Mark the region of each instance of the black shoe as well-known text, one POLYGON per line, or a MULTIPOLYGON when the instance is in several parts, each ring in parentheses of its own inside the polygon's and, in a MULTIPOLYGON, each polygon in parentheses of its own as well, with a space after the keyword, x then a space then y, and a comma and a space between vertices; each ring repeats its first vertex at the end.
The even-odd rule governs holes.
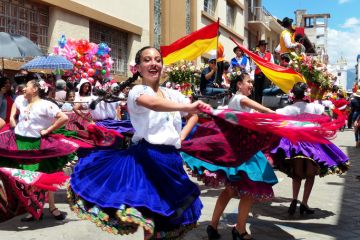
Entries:
POLYGON ((232 239, 235 240, 239 239, 240 240, 256 240, 250 236, 252 235, 250 235, 246 232, 240 234, 236 228, 237 227, 233 227, 232 232, 232 239))
POLYGON ((211 240, 220 239, 221 235, 219 234, 217 230, 210 225, 208 225, 206 231, 208 236, 208 240, 211 240))
POLYGON ((308 207, 302 204, 300 204, 300 214, 303 215, 304 213, 309 214, 313 214, 316 212, 312 209, 311 209, 308 207))
MULTIPOLYGON (((31 215, 32 216, 27 216, 25 217, 20 219, 21 222, 29 222, 36 221, 35 217, 31 215)), ((43 218, 43 212, 40 216, 41 217, 37 220, 42 220, 43 218)))
POLYGON ((58 208, 55 208, 52 210, 49 209, 49 211, 53 217, 57 220, 64 220, 66 217, 64 213, 63 215, 63 213, 59 211, 61 213, 58 215, 54 215, 54 211, 58 210, 58 208))
POLYGON ((288 210, 289 215, 294 215, 296 211, 297 203, 297 199, 293 199, 288 210))

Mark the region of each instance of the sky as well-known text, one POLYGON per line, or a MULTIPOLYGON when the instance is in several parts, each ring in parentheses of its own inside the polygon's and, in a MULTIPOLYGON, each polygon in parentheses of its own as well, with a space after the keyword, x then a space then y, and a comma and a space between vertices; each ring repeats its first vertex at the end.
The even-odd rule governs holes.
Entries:
POLYGON ((295 20, 295 10, 307 10, 306 14, 315 14, 330 13, 330 18, 328 21, 328 52, 330 63, 336 63, 336 61, 342 57, 347 60, 347 68, 355 68, 357 55, 360 54, 360 0, 263 0, 262 5, 275 17, 281 20, 286 16, 295 20))

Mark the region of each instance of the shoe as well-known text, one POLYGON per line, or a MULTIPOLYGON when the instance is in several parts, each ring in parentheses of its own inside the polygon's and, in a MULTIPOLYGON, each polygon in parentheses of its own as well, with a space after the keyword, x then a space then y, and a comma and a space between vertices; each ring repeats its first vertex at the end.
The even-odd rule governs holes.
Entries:
POLYGON ((208 225, 206 231, 208 236, 208 240, 211 240, 220 239, 221 235, 219 234, 217 230, 210 225, 208 225))
POLYGON ((64 220, 66 217, 63 213, 59 211, 61 213, 58 215, 54 215, 54 211, 58 210, 58 208, 55 208, 51 210, 49 208, 49 211, 53 216, 56 220, 64 220))
POLYGON ((300 204, 300 214, 303 215, 304 213, 309 214, 313 214, 316 212, 312 209, 311 209, 303 204, 300 204))
POLYGON ((294 215, 296 211, 297 203, 297 199, 293 199, 288 210, 289 215, 294 215))
POLYGON ((240 240, 256 240, 250 236, 252 235, 250 235, 246 232, 240 234, 236 228, 237 227, 233 227, 232 232, 232 239, 235 240, 239 239, 240 240))
MULTIPOLYGON (((29 222, 36 221, 35 217, 31 215, 32 216, 27 216, 25 217, 20 219, 21 222, 29 222)), ((41 217, 37 220, 42 220, 43 218, 43 212, 40 216, 41 217)))

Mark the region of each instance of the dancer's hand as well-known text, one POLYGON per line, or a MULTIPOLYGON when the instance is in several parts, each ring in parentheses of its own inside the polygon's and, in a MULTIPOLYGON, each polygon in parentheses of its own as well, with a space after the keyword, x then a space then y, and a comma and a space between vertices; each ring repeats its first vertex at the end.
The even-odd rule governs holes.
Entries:
POLYGON ((201 112, 199 111, 203 109, 206 110, 210 110, 213 108, 208 104, 207 104, 200 100, 196 101, 188 105, 187 109, 184 111, 195 114, 199 112, 201 112))
POLYGON ((40 135, 43 136, 45 136, 49 134, 49 131, 46 129, 44 129, 40 131, 40 135))

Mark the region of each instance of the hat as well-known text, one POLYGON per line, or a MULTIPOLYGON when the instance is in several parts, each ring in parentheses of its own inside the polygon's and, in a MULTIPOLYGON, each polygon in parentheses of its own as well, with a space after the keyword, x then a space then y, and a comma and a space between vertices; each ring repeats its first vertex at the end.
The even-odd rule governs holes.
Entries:
POLYGON ((264 40, 259 40, 257 47, 258 46, 263 45, 267 45, 267 42, 264 40))
POLYGON ((360 90, 357 90, 353 95, 356 97, 360 97, 360 90))
POLYGON ((293 21, 293 19, 286 17, 281 21, 278 22, 284 27, 287 28, 292 25, 293 21))
POLYGON ((211 60, 216 60, 217 58, 216 54, 216 50, 214 50, 210 52, 210 56, 208 60, 208 62, 213 61, 211 60))
POLYGON ((233 52, 235 53, 237 49, 241 49, 237 46, 233 48, 233 52))

